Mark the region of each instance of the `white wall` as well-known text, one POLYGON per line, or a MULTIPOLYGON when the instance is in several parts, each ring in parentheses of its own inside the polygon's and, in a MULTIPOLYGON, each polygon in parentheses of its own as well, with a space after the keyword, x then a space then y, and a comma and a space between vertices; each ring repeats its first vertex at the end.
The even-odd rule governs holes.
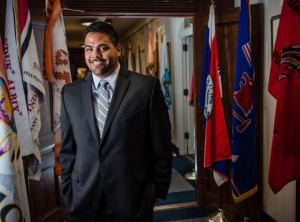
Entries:
MULTIPOLYGON (((171 89, 173 104, 173 108, 170 112, 170 117, 172 124, 172 141, 179 149, 183 148, 183 134, 179 122, 180 116, 183 112, 179 111, 183 108, 178 104, 181 104, 180 99, 182 95, 183 90, 178 90, 178 86, 182 82, 180 78, 181 73, 178 70, 178 66, 177 66, 179 62, 177 57, 178 47, 176 43, 179 37, 178 34, 183 28, 184 18, 173 18, 165 17, 167 18, 145 19, 144 24, 137 29, 133 27, 134 32, 122 41, 123 51, 124 53, 126 45, 130 44, 132 52, 137 55, 137 46, 140 45, 142 53, 141 54, 141 60, 145 62, 147 59, 148 47, 147 49, 149 22, 152 32, 152 41, 153 50, 155 50, 156 34, 159 28, 164 26, 167 38, 167 42, 171 42, 171 65, 170 70, 171 78, 172 82, 171 89)), ((145 69, 148 64, 143 64, 141 73, 146 74, 145 69)), ((158 44, 160 48, 161 40, 159 33, 158 44)))
MULTIPOLYGON (((296 221, 295 217, 296 209, 296 201, 295 197, 296 193, 296 183, 292 182, 287 185, 278 193, 275 196, 268 185, 268 179, 269 161, 271 150, 272 137, 276 102, 274 98, 267 91, 269 76, 271 60, 271 49, 272 51, 271 42, 271 17, 280 14, 283 0, 250 0, 251 4, 262 3, 264 4, 264 8, 265 16, 264 21, 265 25, 264 32, 265 33, 264 40, 264 62, 263 107, 263 139, 264 137, 263 151, 263 211, 279 222, 284 222, 286 221, 291 222, 296 221)), ((235 0, 235 5, 238 6, 240 5, 240 0, 235 0)))

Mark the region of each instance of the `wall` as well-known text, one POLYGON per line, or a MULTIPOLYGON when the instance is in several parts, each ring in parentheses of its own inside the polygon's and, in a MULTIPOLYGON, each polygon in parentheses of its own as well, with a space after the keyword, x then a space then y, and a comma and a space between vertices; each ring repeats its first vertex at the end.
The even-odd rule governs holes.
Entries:
MULTIPOLYGON (((269 161, 271 149, 272 138, 276 101, 267 91, 269 76, 271 60, 271 27, 270 23, 271 17, 280 14, 283 0, 250 0, 251 4, 264 3, 265 19, 265 31, 264 58, 264 86, 263 95, 264 105, 263 110, 264 130, 263 128, 264 133, 263 160, 264 158, 263 167, 263 211, 279 222, 290 221, 296 221, 295 217, 296 209, 296 201, 295 197, 296 193, 296 183, 295 181, 288 184, 278 193, 275 196, 268 185, 268 179, 269 161)), ((235 6, 239 6, 240 0, 235 0, 235 6)))
MULTIPOLYGON (((150 19, 145 19, 143 25, 139 24, 127 32, 131 34, 124 38, 121 37, 122 45, 122 54, 128 54, 128 44, 131 48, 131 52, 138 56, 138 44, 140 47, 141 53, 142 68, 141 73, 145 74, 147 65, 145 61, 147 61, 147 56, 148 50, 147 46, 148 38, 149 22, 150 26, 152 35, 152 42, 153 50, 155 50, 156 40, 156 32, 158 32, 159 28, 164 27, 167 38, 167 42, 171 42, 170 65, 170 71, 171 79, 172 83, 171 88, 173 104, 173 108, 169 111, 172 125, 172 142, 180 149, 183 149, 184 145, 183 133, 181 128, 180 123, 182 119, 182 106, 178 105, 182 103, 182 90, 178 89, 182 87, 181 84, 181 74, 178 70, 178 63, 182 62, 178 60, 178 44, 179 32, 184 29, 184 18, 174 18, 166 17, 162 18, 150 19)), ((160 33, 158 35, 158 47, 161 43, 160 33)), ((183 152, 179 150, 181 154, 183 152)))

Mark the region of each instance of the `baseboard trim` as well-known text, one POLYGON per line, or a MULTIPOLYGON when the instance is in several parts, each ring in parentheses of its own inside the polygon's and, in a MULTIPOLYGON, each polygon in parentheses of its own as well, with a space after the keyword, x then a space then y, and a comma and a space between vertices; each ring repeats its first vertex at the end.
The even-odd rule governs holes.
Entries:
POLYGON ((196 202, 188 202, 184 203, 173 204, 158 206, 154 207, 154 210, 155 212, 160 211, 166 210, 179 209, 187 208, 198 207, 198 203, 196 202))
POLYGON ((278 222, 276 220, 271 217, 271 216, 266 213, 262 211, 261 220, 261 221, 266 222, 278 222))

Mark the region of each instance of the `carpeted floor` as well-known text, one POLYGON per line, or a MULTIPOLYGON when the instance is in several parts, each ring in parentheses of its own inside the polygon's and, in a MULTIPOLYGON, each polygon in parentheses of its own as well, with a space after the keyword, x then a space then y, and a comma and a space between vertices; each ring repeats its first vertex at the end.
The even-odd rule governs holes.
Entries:
POLYGON ((159 200, 158 207, 154 214, 154 222, 202 222, 207 221, 207 216, 211 211, 198 207, 190 207, 178 209, 171 206, 194 202, 196 201, 196 184, 194 180, 185 180, 185 174, 193 171, 194 167, 193 159, 187 156, 177 156, 173 158, 173 163, 172 178, 170 187, 168 195, 166 200, 159 200), (159 207, 163 207, 162 211, 159 207))
POLYGON ((178 222, 189 221, 199 221, 197 222, 207 221, 207 217, 212 211, 199 207, 192 207, 194 208, 176 209, 159 211, 154 213, 154 222, 167 222, 174 221, 178 222))
POLYGON ((177 171, 174 167, 172 170, 171 185, 170 183, 169 193, 182 192, 186 191, 195 190, 194 186, 193 186, 177 171))
POLYGON ((194 167, 194 165, 192 161, 184 156, 177 156, 173 158, 173 166, 172 173, 171 182, 167 199, 163 200, 159 200, 159 201, 158 205, 177 204, 179 203, 192 202, 196 200, 196 198, 195 181, 186 180, 184 176, 185 176, 185 174, 192 171, 194 167))

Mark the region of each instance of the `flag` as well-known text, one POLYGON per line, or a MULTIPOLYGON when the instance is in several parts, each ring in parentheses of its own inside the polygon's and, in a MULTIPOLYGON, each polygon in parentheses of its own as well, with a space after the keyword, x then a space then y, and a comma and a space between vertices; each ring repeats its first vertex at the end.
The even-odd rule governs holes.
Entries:
POLYGON ((288 183, 293 180, 300 180, 300 138, 298 133, 300 129, 300 78, 300 17, 299 10, 300 0, 290 1, 284 0, 281 13, 280 18, 275 45, 272 57, 268 89, 272 96, 277 100, 276 106, 272 145, 271 152, 269 170, 269 176, 268 180, 271 188, 274 193, 278 192, 288 183))
POLYGON ((199 102, 200 107, 204 108, 205 106, 205 100, 206 88, 206 84, 207 76, 209 75, 210 67, 210 45, 209 40, 210 30, 207 25, 206 27, 205 25, 204 30, 205 35, 204 42, 204 51, 203 55, 202 74, 200 89, 200 93, 199 102))
POLYGON ((50 83, 52 83, 53 99, 53 130, 55 133, 55 146, 56 168, 56 173, 60 176, 60 168, 58 158, 60 147, 61 140, 60 137, 61 133, 60 128, 60 115, 61 93, 62 87, 66 84, 71 82, 71 77, 70 66, 67 47, 66 42, 65 30, 63 18, 60 1, 58 0, 46 0, 46 14, 47 20, 45 36, 44 57, 44 65, 47 78, 50 83))
POLYGON ((171 85, 170 86, 171 83, 169 67, 169 63, 167 45, 167 39, 166 35, 164 35, 161 44, 161 48, 160 63, 159 68, 160 66, 160 78, 162 89, 165 99, 167 105, 170 111, 170 109, 172 104, 171 85))
MULTIPOLYGON (((20 39, 19 26, 20 28, 19 17, 18 10, 18 0, 7 1, 6 19, 5 36, 4 44, 5 66, 7 75, 9 92, 18 134, 18 140, 23 142, 20 144, 20 148, 21 156, 29 156, 33 154, 39 155, 39 151, 35 149, 32 134, 31 128, 31 124, 29 118, 28 108, 24 91, 23 82, 23 76, 21 70, 20 63, 21 56, 20 39)), ((33 165, 29 162, 30 166, 29 173, 34 173, 39 171, 38 166, 40 165, 33 165)))
POLYGON ((127 48, 128 50, 127 68, 129 71, 133 71, 133 66, 132 55, 132 51, 131 46, 129 43, 127 48))
POLYGON ((256 139, 256 127, 255 91, 255 72, 253 64, 251 45, 250 34, 249 4, 248 0, 241 0, 238 34, 236 57, 236 66, 234 86, 233 101, 232 126, 232 176, 233 198, 235 202, 239 202, 253 195, 258 189, 256 139))
MULTIPOLYGON (((211 54, 210 49, 210 41, 209 43, 210 30, 207 25, 204 28, 204 35, 205 33, 204 41, 204 45, 203 60, 201 74, 202 75, 201 79, 199 97, 199 105, 203 110, 205 107, 206 89, 206 83, 208 74, 209 76, 210 68, 210 58, 211 54)), ((202 123, 204 128, 206 124, 206 118, 203 118, 202 123)))
MULTIPOLYGON (((24 175, 23 162, 20 153, 16 129, 13 112, 13 107, 10 100, 9 86, 4 66, 8 66, 11 65, 6 53, 6 59, 4 64, 4 57, 1 36, 0 38, 0 203, 1 221, 30 221, 30 214, 24 175)), ((5 50, 8 50, 6 42, 5 46, 5 50)))
POLYGON ((230 145, 225 118, 222 102, 222 93, 220 77, 219 58, 217 40, 215 33, 215 23, 214 6, 210 6, 209 21, 208 20, 209 37, 207 43, 210 45, 203 48, 210 49, 210 53, 208 49, 205 53, 211 54, 209 58, 207 54, 203 57, 207 58, 207 64, 203 65, 209 68, 209 72, 207 75, 205 89, 205 96, 204 115, 206 119, 205 134, 204 157, 204 167, 213 170, 214 178, 218 186, 227 181, 230 175, 230 166, 231 154, 230 145))
POLYGON ((148 51, 147 58, 147 74, 152 75, 154 74, 154 61, 153 48, 152 43, 153 39, 152 37, 151 26, 149 22, 148 37, 148 46, 147 53, 148 51))
POLYGON ((141 73, 141 60, 140 62, 141 58, 140 45, 137 46, 138 49, 136 54, 138 55, 136 56, 135 57, 135 61, 136 67, 135 72, 140 73, 141 73))
POLYGON ((41 128, 40 105, 40 101, 43 101, 43 95, 45 95, 45 91, 43 83, 43 79, 42 75, 40 71, 40 67, 35 39, 31 22, 31 18, 27 0, 19 0, 19 30, 20 34, 21 54, 21 65, 22 77, 25 84, 27 95, 27 106, 31 131, 32 135, 33 145, 32 149, 34 153, 26 158, 30 162, 29 173, 30 171, 29 177, 32 179, 40 179, 41 173, 41 157, 39 149, 39 133, 41 128))
POLYGON ((194 99, 195 95, 194 94, 195 82, 194 77, 195 79, 195 73, 193 69, 192 74, 192 75, 190 83, 189 94, 189 99, 188 97, 189 101, 189 103, 192 107, 194 104, 194 99))

